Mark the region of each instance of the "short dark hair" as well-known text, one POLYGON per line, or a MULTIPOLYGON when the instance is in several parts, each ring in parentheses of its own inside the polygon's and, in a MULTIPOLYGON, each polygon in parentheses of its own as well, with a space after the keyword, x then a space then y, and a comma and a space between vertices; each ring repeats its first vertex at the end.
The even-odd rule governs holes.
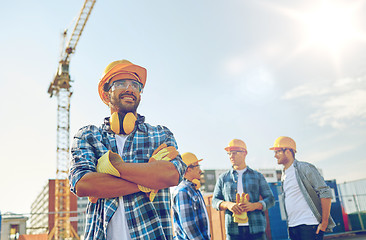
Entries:
POLYGON ((292 154, 293 158, 295 158, 295 151, 294 150, 290 148, 286 148, 285 150, 284 148, 284 151, 289 150, 292 154))

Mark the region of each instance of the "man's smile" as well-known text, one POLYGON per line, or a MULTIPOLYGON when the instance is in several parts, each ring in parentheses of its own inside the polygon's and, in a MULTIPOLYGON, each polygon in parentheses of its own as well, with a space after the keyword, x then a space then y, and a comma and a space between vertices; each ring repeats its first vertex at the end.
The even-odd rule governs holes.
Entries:
POLYGON ((120 97, 120 99, 130 101, 135 101, 136 99, 136 97, 134 95, 130 94, 121 94, 120 97))

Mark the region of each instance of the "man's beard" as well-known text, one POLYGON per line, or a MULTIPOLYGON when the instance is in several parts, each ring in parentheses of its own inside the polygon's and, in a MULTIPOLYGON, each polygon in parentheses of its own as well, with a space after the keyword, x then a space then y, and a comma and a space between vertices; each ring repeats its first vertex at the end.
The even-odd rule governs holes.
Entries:
MULTIPOLYGON (((124 94, 120 94, 118 97, 118 99, 111 99, 111 103, 118 112, 124 113, 131 112, 136 113, 138 107, 140 102, 140 98, 139 98, 135 96, 134 95, 135 102, 134 104, 129 104, 127 105, 122 103, 122 95, 126 95, 124 94)), ((131 95, 133 96, 132 94, 129 95, 131 95)))

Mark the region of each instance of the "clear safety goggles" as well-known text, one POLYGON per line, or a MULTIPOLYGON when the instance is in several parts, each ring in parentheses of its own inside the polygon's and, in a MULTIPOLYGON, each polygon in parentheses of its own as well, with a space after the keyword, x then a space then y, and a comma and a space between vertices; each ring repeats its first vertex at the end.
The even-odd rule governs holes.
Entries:
POLYGON ((230 156, 233 155, 236 155, 240 152, 246 152, 244 151, 230 151, 226 153, 230 156))
POLYGON ((284 153, 287 149, 288 150, 287 148, 282 148, 284 149, 279 149, 274 151, 275 155, 276 154, 284 153))
POLYGON ((120 79, 122 80, 117 80, 112 83, 109 89, 111 91, 115 91, 116 89, 125 90, 126 90, 130 85, 133 90, 138 92, 141 93, 143 88, 143 85, 139 82, 133 79, 120 79))

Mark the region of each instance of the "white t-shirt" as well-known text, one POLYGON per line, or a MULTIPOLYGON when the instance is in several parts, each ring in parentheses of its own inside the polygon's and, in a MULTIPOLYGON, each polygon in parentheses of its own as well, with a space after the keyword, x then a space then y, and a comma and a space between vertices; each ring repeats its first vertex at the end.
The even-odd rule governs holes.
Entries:
POLYGON ((319 224, 319 223, 308 205, 301 191, 295 175, 295 169, 292 164, 289 168, 284 171, 284 183, 283 187, 285 194, 285 204, 286 210, 288 217, 288 223, 289 227, 294 227, 302 224, 309 225, 315 225, 319 224))
MULTIPOLYGON (((236 170, 238 174, 237 191, 240 195, 244 192, 243 189, 243 176, 244 172, 248 169, 246 168, 245 168, 241 170, 236 170)), ((239 223, 238 226, 249 226, 249 222, 245 223, 239 223)))
MULTIPOLYGON (((118 207, 116 211, 112 217, 107 227, 107 240, 113 240, 117 239, 124 240, 131 240, 131 239, 127 223, 127 219, 125 213, 123 197, 119 197, 119 202, 118 207)), ((123 148, 128 135, 119 135, 115 134, 116 138, 118 153, 121 157, 122 156, 123 148)))

